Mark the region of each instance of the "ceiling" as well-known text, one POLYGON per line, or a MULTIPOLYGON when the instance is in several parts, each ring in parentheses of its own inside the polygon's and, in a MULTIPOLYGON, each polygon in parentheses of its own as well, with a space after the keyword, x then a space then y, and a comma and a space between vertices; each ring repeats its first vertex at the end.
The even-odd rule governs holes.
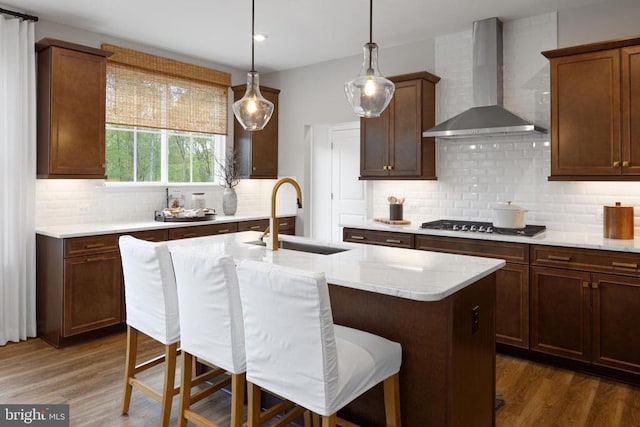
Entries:
MULTIPOLYGON (((240 69, 249 69, 251 56, 251 0, 245 0, 90 0, 0 0, 0 4, 7 8, 32 14, 43 19, 171 51, 240 69)), ((256 45, 256 69, 261 72, 283 70, 358 54, 369 37, 368 0, 256 0, 256 33, 266 33, 269 39, 256 45)), ((588 4, 602 3, 606 0, 377 0, 374 3, 373 39, 382 49, 428 39, 440 35, 470 29, 472 21, 497 16, 505 21, 588 4)))

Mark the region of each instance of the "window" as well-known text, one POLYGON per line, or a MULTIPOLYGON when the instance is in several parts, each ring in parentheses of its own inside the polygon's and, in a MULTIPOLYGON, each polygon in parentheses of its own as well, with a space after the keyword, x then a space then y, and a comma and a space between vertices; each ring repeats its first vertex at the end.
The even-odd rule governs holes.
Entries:
POLYGON ((135 127, 127 127, 108 125, 106 129, 106 173, 109 182, 145 182, 176 183, 217 182, 215 171, 216 158, 222 163, 225 158, 225 136, 217 135, 135 127))
POLYGON ((230 84, 230 74, 218 71, 111 45, 102 44, 102 49, 113 52, 107 63, 106 132, 106 172, 108 181, 129 182, 186 183, 195 182, 215 182, 215 162, 224 162, 227 127, 227 91, 230 84))

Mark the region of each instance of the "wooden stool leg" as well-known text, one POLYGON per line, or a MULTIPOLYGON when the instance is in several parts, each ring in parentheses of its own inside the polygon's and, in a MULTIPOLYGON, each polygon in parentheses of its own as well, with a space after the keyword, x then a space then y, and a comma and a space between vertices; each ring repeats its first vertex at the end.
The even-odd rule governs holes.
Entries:
POLYGON ((169 425, 172 402, 174 394, 175 373, 176 367, 177 350, 178 344, 176 343, 165 346, 165 373, 162 397, 161 424, 162 427, 168 427, 169 425))
POLYGON ((251 382, 247 382, 248 392, 248 403, 247 426, 250 427, 259 427, 260 423, 261 396, 260 395, 261 392, 259 387, 251 382))
POLYGON ((135 368, 137 352, 137 341, 138 331, 130 326, 127 326, 127 340, 126 355, 124 379, 124 389, 122 407, 122 414, 127 414, 129 409, 133 387, 129 380, 135 376, 135 368))
POLYGON ((194 357, 190 354, 184 351, 182 353, 182 365, 181 380, 180 393, 179 414, 178 427, 187 427, 187 420, 184 415, 186 410, 190 409, 191 397, 191 386, 193 363, 194 357))
POLYGON ((231 414, 231 427, 241 427, 243 419, 244 400, 245 390, 245 382, 246 376, 245 372, 240 374, 232 374, 232 380, 231 389, 232 393, 231 414))
POLYGON ((337 415, 335 412, 334 414, 327 416, 323 416, 322 419, 322 427, 336 427, 337 425, 337 415))
POLYGON ((386 427, 400 427, 400 409, 399 386, 399 374, 395 374, 384 381, 384 397, 385 407, 386 427))

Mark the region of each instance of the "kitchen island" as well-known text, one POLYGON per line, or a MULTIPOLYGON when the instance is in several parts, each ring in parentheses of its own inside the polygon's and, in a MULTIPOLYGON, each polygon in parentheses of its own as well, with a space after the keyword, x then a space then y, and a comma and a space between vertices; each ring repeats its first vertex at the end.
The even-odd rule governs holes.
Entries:
MULTIPOLYGON (((171 241, 170 246, 191 246, 210 253, 227 254, 238 260, 251 259, 305 270, 325 272, 329 287, 333 316, 336 323, 369 331, 400 343, 403 349, 403 359, 400 374, 400 395, 403 426, 489 426, 494 424, 495 366, 495 272, 505 264, 503 260, 402 249, 343 243, 324 245, 336 250, 345 249, 328 255, 283 249, 274 252, 255 244, 261 234, 256 232, 242 232, 233 234, 171 241)), ((367 426, 384 425, 382 385, 378 385, 340 412, 345 419, 367 426)), ((318 243, 294 236, 282 236, 282 240, 300 244, 318 243)))

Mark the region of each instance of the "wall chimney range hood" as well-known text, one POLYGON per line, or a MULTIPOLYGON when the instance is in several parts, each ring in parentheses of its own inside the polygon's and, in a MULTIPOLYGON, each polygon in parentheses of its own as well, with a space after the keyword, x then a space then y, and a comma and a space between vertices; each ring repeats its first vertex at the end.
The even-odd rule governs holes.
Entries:
POLYGON ((473 98, 475 107, 471 108, 452 118, 424 132, 423 137, 434 137, 452 139, 487 136, 528 134, 535 133, 547 133, 546 129, 537 126, 506 110, 502 106, 503 97, 502 76, 502 23, 497 17, 473 22, 473 98))

